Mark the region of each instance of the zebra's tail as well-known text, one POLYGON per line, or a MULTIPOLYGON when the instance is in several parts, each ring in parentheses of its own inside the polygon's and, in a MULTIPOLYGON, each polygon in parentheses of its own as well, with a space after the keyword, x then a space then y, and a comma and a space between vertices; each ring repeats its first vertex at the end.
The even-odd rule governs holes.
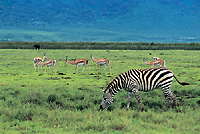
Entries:
POLYGON ((182 82, 179 81, 175 76, 176 75, 173 75, 175 79, 176 79, 179 84, 184 86, 185 85, 190 85, 190 83, 182 82))

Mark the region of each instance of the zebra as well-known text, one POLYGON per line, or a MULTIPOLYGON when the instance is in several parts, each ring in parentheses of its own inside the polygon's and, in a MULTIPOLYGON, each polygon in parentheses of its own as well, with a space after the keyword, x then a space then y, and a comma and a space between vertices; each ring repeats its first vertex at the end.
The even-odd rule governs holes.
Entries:
POLYGON ((108 108, 113 101, 113 98, 116 93, 122 89, 126 90, 128 95, 127 102, 127 111, 129 108, 130 102, 131 100, 132 92, 134 93, 137 100, 140 106, 140 110, 143 111, 143 109, 142 105, 140 101, 139 91, 144 91, 146 92, 151 91, 159 87, 161 87, 165 97, 166 106, 168 107, 169 99, 170 96, 174 102, 175 109, 177 105, 176 102, 176 96, 170 89, 170 87, 172 83, 173 77, 177 80, 178 83, 184 86, 185 85, 190 85, 189 83, 181 82, 176 78, 172 71, 164 67, 158 67, 160 68, 140 69, 132 69, 124 73, 119 74, 114 80, 110 82, 106 88, 102 90, 104 93, 100 106, 100 109, 108 108))

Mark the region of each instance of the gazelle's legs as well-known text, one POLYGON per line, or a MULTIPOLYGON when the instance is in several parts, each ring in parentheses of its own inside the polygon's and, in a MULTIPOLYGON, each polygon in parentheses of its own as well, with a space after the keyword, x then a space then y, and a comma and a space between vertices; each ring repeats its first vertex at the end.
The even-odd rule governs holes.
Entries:
POLYGON ((95 66, 98 70, 97 65, 98 63, 97 62, 95 66))
POLYGON ((167 67, 165 66, 165 62, 164 60, 163 65, 166 69, 167 67))
POLYGON ((105 68, 104 69, 103 71, 107 68, 106 63, 104 63, 105 68))
POLYGON ((56 64, 54 64, 54 73, 56 71, 57 74, 56 64))
POLYGON ((85 69, 85 65, 83 63, 84 69, 83 68, 82 73, 85 69))
POLYGON ((45 65, 45 69, 44 74, 46 71, 46 69, 47 65, 45 65))
POLYGON ((75 70, 75 74, 77 70, 79 73, 78 69, 78 65, 77 63, 75 70))
POLYGON ((98 64, 99 72, 100 70, 100 61, 98 64))
POLYGON ((88 68, 88 74, 90 72, 90 68, 86 63, 86 65, 88 68))
POLYGON ((50 66, 48 66, 48 67, 51 74, 50 67, 50 66))
POLYGON ((111 67, 108 63, 106 64, 110 67, 110 71, 111 71, 111 67))
MULTIPOLYGON (((42 65, 38 64, 37 63, 38 67, 38 70, 40 66, 42 71, 42 65)), ((41 61, 40 63, 42 63, 41 61)))
POLYGON ((40 66, 38 63, 37 66, 38 64, 38 70, 40 66))
POLYGON ((34 68, 36 71, 35 62, 34 64, 34 68))

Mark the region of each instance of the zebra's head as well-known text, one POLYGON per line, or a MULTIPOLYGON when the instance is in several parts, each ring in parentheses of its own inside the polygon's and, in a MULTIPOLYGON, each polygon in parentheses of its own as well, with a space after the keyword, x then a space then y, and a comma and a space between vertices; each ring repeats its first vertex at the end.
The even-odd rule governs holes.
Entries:
POLYGON ((109 93, 111 92, 105 92, 102 98, 102 101, 100 105, 100 109, 108 108, 113 101, 113 96, 109 93))

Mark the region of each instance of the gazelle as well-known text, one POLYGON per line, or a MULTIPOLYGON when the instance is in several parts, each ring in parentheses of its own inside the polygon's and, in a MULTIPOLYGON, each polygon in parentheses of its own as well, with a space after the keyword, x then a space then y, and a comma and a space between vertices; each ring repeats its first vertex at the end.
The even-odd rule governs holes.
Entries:
MULTIPOLYGON (((46 55, 44 53, 43 58, 39 57, 35 57, 34 60, 34 65, 35 71, 36 69, 35 65, 38 65, 39 62, 43 62, 44 60, 45 58, 46 60, 46 55)), ((38 68, 39 70, 39 65, 38 68)))
POLYGON ((105 70, 107 66, 106 67, 106 63, 110 68, 110 72, 111 70, 111 66, 109 64, 109 60, 107 59, 94 59, 94 57, 92 55, 91 53, 91 57, 90 60, 94 60, 92 61, 96 62, 96 65, 95 65, 98 70, 97 65, 98 63, 99 70, 100 72, 100 64, 104 64, 105 67, 103 71, 105 70))
POLYGON ((83 65, 84 66, 84 70, 83 68, 82 73, 85 69, 85 66, 89 67, 88 68, 88 74, 90 70, 90 67, 86 64, 88 64, 88 59, 76 59, 75 61, 71 61, 67 59, 68 56, 66 56, 66 61, 65 64, 69 63, 76 66, 75 69, 75 74, 77 70, 79 72, 77 68, 78 68, 78 65, 83 65))
POLYGON ((56 60, 55 59, 51 59, 47 61, 46 61, 43 63, 39 62, 38 64, 42 66, 45 65, 45 69, 44 74, 46 71, 46 67, 48 67, 51 74, 50 68, 51 64, 55 69, 53 70, 56 71, 57 74, 56 64, 56 60))
POLYGON ((159 60, 161 58, 157 57, 153 57, 153 60, 159 60))
POLYGON ((158 60, 154 60, 150 62, 145 61, 143 64, 144 66, 144 64, 151 65, 152 65, 151 68, 155 66, 155 65, 159 66, 163 66, 163 67, 167 68, 165 65, 165 60, 159 59, 158 60))

